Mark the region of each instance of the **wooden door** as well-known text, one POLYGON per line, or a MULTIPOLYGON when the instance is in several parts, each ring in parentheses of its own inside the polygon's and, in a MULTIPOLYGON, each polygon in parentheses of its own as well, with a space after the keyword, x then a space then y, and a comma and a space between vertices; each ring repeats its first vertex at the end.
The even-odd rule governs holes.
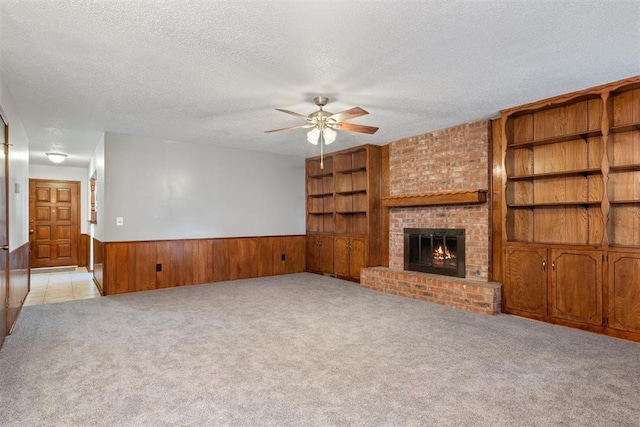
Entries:
POLYGON ((510 247, 507 251, 506 260, 506 278, 503 288, 503 303, 506 310, 520 311, 540 315, 547 315, 547 250, 542 248, 510 247))
POLYGON ((609 327, 616 329, 633 332, 640 333, 640 254, 636 253, 609 253, 609 291, 608 295, 609 321, 609 327))
POLYGON ((30 183, 30 205, 29 209, 30 221, 31 268, 77 265, 78 257, 79 222, 79 191, 80 183, 76 181, 53 181, 32 179, 30 183))
POLYGON ((0 287, 0 346, 1 346, 8 331, 7 317, 8 315, 7 309, 9 298, 8 292, 7 273, 9 253, 9 246, 8 236, 9 224, 8 205, 7 201, 8 197, 8 127, 1 115, 0 117, 2 148, 0 152, 0 248, 0 287))
POLYGON ((319 262, 320 272, 325 273, 334 274, 334 251, 333 247, 334 243, 332 236, 318 236, 320 244, 319 247, 319 262))
POLYGON ((342 277, 348 277, 350 272, 349 249, 349 238, 345 236, 339 236, 334 238, 334 266, 336 275, 342 277))
POLYGON ((549 300, 550 308, 550 315, 557 318, 592 325, 602 325, 602 252, 596 251, 578 251, 555 249, 551 251, 552 265, 552 275, 549 300))
POLYGON ((363 238, 351 238, 349 247, 350 251, 350 255, 349 277, 356 279, 360 279, 361 270, 366 266, 366 240, 363 238))

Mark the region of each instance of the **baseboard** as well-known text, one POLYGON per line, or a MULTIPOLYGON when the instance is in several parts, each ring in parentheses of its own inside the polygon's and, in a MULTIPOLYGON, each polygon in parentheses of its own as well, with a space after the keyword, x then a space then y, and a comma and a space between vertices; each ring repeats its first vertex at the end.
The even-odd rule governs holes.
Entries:
POLYGON ((65 272, 70 271, 74 271, 78 268, 77 264, 72 266, 66 266, 52 267, 32 268, 31 271, 32 274, 45 273, 65 272))

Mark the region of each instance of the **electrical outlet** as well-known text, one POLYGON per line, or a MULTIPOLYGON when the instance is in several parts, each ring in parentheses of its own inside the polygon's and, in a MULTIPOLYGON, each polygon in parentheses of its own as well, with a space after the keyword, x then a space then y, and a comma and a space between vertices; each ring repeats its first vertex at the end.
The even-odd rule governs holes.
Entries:
POLYGON ((285 254, 281 254, 281 261, 285 261, 286 260, 286 256, 285 254))
POLYGON ((161 272, 162 270, 162 264, 158 263, 157 265, 156 263, 156 272, 161 272))

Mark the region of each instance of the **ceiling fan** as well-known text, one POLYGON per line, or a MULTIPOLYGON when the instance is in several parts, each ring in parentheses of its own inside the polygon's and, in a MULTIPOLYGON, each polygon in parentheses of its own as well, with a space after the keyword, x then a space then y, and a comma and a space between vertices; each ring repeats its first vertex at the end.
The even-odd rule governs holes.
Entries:
POLYGON ((287 114, 306 119, 306 124, 299 125, 265 131, 267 133, 303 128, 306 129, 311 129, 307 134, 307 141, 314 145, 320 145, 322 158, 323 152, 323 146, 328 145, 334 142, 336 137, 336 130, 343 130, 369 134, 373 134, 379 129, 376 127, 347 123, 345 121, 369 114, 368 112, 360 107, 354 107, 336 114, 323 110, 323 108, 330 100, 326 97, 318 96, 313 99, 314 102, 320 109, 306 116, 286 109, 275 109, 287 114))

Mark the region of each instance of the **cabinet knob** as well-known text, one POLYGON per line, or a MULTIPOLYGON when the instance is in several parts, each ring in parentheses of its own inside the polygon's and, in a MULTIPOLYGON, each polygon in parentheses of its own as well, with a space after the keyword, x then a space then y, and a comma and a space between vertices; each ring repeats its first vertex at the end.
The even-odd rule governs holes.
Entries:
POLYGON ((543 271, 546 271, 546 262, 547 261, 543 260, 542 265, 543 271))
POLYGON ((552 263, 552 270, 555 271, 556 271, 556 264, 554 260, 552 263))

